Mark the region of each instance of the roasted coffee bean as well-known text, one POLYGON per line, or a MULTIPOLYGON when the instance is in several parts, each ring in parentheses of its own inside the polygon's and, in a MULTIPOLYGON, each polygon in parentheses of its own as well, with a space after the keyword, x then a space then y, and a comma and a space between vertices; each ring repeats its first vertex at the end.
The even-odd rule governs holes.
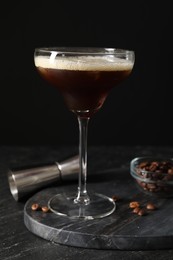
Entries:
POLYGON ((40 210, 40 207, 38 203, 34 203, 33 205, 32 203, 31 209, 34 211, 38 210, 39 208, 40 210))
POLYGON ((145 209, 140 209, 138 213, 136 213, 140 216, 142 216, 146 215, 146 213, 145 209))
POLYGON ((118 195, 113 195, 112 198, 114 202, 115 200, 115 202, 120 200, 120 197, 116 196, 118 195))
POLYGON ((148 165, 148 162, 141 162, 139 166, 142 170, 144 168, 145 170, 148 165))
POLYGON ((138 201, 133 201, 129 203, 129 207, 134 209, 135 208, 139 207, 140 205, 138 201))
POLYGON ((150 165, 149 170, 149 171, 154 172, 157 170, 158 165, 154 162, 150 165))
POLYGON ((156 206, 151 202, 149 202, 148 204, 147 202, 146 209, 151 210, 155 210, 156 208, 156 206))
POLYGON ((134 213, 138 214, 140 210, 140 207, 137 207, 133 209, 133 213, 134 213))
POLYGON ((42 205, 41 210, 46 213, 49 212, 49 208, 47 206, 43 206, 42 205))
POLYGON ((168 169, 168 174, 173 175, 173 168, 169 168, 171 169, 168 169))
POLYGON ((147 179, 147 181, 145 180, 144 182, 138 180, 139 185, 145 190, 151 192, 158 192, 165 191, 165 188, 168 188, 167 182, 172 181, 173 179, 173 162, 168 160, 168 161, 162 160, 164 161, 154 160, 152 161, 147 161, 139 163, 136 167, 136 174, 142 179, 147 179), (161 186, 161 184, 162 180, 163 182, 161 186), (146 181, 146 185, 144 184, 145 182, 146 181))

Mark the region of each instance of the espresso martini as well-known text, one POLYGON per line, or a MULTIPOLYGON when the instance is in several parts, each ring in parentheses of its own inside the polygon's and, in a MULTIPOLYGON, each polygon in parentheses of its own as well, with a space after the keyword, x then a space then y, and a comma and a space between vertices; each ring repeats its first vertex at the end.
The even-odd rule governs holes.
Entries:
POLYGON ((69 109, 75 113, 81 115, 85 117, 90 117, 101 108, 107 96, 112 88, 116 86, 127 77, 128 77, 132 70, 133 66, 133 62, 129 60, 118 58, 112 55, 98 56, 83 55, 79 56, 72 57, 68 56, 58 56, 57 53, 52 51, 52 54, 49 56, 39 56, 35 58, 35 65, 39 72, 42 77, 52 85, 56 87, 62 94, 64 98, 66 104, 69 109))

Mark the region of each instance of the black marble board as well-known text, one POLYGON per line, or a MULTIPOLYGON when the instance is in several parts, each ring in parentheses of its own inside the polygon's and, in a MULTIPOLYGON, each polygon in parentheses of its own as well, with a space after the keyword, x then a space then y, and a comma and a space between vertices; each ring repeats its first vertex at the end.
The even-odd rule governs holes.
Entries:
POLYGON ((130 175, 129 169, 122 168, 107 172, 105 171, 88 180, 88 191, 95 191, 110 196, 115 195, 119 196, 120 200, 117 203, 116 211, 111 215, 102 219, 92 220, 72 220, 66 217, 57 216, 57 215, 51 212, 45 213, 41 211, 32 211, 31 206, 33 203, 38 202, 43 205, 46 205, 50 197, 55 194, 63 191, 66 189, 73 191, 77 191, 77 183, 71 183, 57 187, 50 187, 38 192, 26 202, 24 209, 24 222, 27 229, 36 235, 52 242, 70 246, 87 248, 104 249, 135 250, 169 249, 173 248, 173 202, 172 198, 164 198, 160 197, 155 194, 149 195, 142 191, 137 185, 130 175), (129 202, 136 200, 140 202, 141 206, 145 207, 148 202, 152 202, 156 205, 157 209, 153 211, 148 211, 145 216, 139 216, 133 212, 129 207, 129 202))

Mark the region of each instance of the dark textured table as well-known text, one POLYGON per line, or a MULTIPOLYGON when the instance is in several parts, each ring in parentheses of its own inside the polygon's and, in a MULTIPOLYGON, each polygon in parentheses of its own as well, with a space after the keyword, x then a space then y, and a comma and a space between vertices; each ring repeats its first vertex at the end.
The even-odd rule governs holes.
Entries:
MULTIPOLYGON (((27 229, 24 223, 24 207, 29 198, 25 198, 19 202, 15 201, 10 192, 6 173, 8 168, 19 167, 19 166, 44 164, 56 161, 61 161, 71 156, 75 155, 78 151, 78 147, 63 147, 37 146, 33 147, 25 146, 18 147, 2 146, 0 148, 0 233, 0 259, 4 260, 11 259, 52 259, 80 259, 96 259, 134 259, 173 259, 173 243, 166 249, 162 250, 158 248, 157 250, 133 250, 105 249, 98 249, 84 248, 75 246, 61 245, 57 243, 46 240, 34 234, 27 229)), ((128 172, 131 159, 138 156, 151 155, 168 157, 172 157, 173 151, 173 147, 167 147, 159 146, 155 147, 149 146, 112 146, 110 147, 100 146, 98 147, 89 147, 88 154, 88 186, 104 182, 106 177, 106 184, 108 181, 110 175, 110 181, 111 183, 112 174, 118 169, 128 172)), ((66 182, 61 184, 61 189, 69 187, 75 184, 75 181, 70 183, 66 182)), ((107 188, 104 192, 109 194, 110 191, 107 188)), ((121 207, 121 203, 117 209, 116 215, 121 207)))

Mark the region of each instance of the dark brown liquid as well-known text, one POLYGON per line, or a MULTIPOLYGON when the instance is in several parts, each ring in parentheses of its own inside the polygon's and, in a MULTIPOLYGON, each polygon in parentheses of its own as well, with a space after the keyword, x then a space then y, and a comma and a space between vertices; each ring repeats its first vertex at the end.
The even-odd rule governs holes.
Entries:
POLYGON ((90 116, 99 110, 103 104, 110 90, 117 85, 130 74, 131 70, 109 71, 85 71, 53 69, 47 68, 37 67, 38 70, 42 77, 46 79, 49 83, 56 87, 62 94, 64 98, 66 104, 69 109, 74 112, 81 115, 86 116, 90 116))

